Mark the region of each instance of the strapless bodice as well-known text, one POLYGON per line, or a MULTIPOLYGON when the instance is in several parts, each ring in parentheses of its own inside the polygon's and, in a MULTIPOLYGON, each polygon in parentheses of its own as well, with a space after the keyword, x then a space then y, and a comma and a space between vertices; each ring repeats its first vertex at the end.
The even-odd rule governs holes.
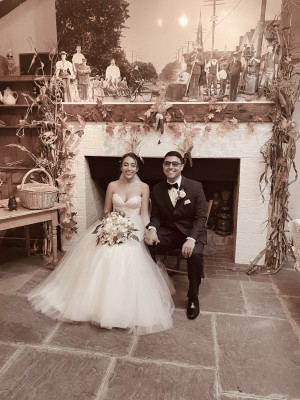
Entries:
POLYGON ((114 193, 112 197, 113 205, 114 210, 122 211, 123 212, 128 216, 131 218, 134 218, 140 215, 141 201, 141 196, 134 196, 130 198, 125 202, 123 200, 118 194, 114 193))

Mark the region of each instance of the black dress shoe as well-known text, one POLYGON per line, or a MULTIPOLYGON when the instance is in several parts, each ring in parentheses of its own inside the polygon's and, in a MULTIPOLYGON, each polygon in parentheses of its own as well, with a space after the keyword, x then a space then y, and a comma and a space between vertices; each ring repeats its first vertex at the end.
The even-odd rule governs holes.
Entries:
POLYGON ((200 309, 199 305, 199 301, 197 297, 196 298, 188 299, 187 314, 187 318, 191 320, 196 319, 199 314, 200 309))

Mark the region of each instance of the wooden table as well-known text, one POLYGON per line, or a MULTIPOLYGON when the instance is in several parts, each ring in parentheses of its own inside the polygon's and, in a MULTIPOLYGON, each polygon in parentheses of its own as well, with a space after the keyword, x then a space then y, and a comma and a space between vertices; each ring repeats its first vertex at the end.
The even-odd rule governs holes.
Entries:
MULTIPOLYGON (((50 221, 51 225, 52 237, 52 245, 53 263, 55 267, 58 261, 57 256, 57 236, 58 214, 58 210, 64 208, 64 204, 60 203, 55 203, 52 208, 38 210, 34 210, 28 209, 23 207, 17 198, 18 205, 18 209, 15 211, 9 211, 8 207, 0 208, 0 231, 17 227, 24 226, 25 232, 26 247, 28 257, 30 254, 30 244, 29 225, 41 222, 50 221)), ((4 205, 7 206, 8 202, 8 198, 0 201, 0 205, 4 205)))

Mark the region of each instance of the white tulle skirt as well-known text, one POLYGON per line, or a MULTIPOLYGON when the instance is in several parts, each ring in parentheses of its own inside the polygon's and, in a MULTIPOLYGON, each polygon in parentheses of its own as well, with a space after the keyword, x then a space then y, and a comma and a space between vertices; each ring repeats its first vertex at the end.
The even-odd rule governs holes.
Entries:
POLYGON ((96 235, 91 234, 95 227, 92 227, 73 247, 47 279, 38 286, 27 296, 35 310, 41 312, 54 319, 65 321, 90 322, 110 329, 114 327, 127 328, 137 334, 147 334, 169 329, 173 324, 171 315, 174 310, 174 304, 170 292, 166 276, 153 261, 144 243, 131 239, 122 244, 110 246, 106 244, 96 246, 96 235))

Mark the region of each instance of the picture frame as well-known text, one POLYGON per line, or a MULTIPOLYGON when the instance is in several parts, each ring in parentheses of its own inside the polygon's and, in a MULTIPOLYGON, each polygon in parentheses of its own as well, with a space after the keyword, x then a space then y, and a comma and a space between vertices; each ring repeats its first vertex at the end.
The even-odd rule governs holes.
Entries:
POLYGON ((20 75, 35 75, 42 74, 41 63, 41 61, 44 65, 44 66, 43 70, 45 75, 50 75, 51 71, 51 62, 49 58, 49 52, 38 52, 34 60, 35 53, 20 53, 19 55, 20 75))

